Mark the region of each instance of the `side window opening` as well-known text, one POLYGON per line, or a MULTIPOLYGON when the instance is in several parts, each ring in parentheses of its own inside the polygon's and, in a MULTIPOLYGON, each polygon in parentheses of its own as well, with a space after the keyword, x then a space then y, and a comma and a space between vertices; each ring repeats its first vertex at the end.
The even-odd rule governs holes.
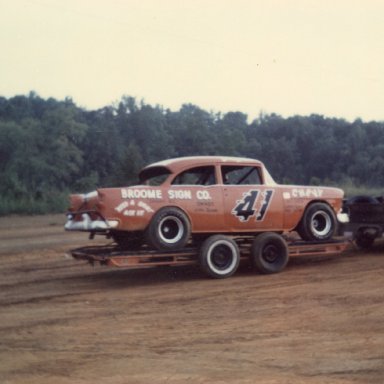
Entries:
POLYGON ((170 174, 170 172, 167 168, 163 167, 150 167, 152 168, 145 169, 140 173, 139 177, 139 181, 141 185, 155 186, 159 186, 163 184, 170 174))
POLYGON ((171 185, 202 185, 207 186, 216 184, 215 170, 214 166, 206 166, 202 167, 197 167, 189 169, 183 172, 176 176, 171 185))
POLYGON ((258 167, 250 166, 222 166, 221 169, 222 171, 223 183, 227 185, 258 185, 262 184, 260 174, 258 167))

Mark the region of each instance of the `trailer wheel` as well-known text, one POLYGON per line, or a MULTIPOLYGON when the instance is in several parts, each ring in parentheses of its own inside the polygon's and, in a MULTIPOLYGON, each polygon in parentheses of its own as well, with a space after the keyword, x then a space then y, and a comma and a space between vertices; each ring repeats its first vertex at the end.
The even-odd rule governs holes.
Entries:
POLYGON ((146 236, 149 244, 159 250, 177 250, 184 247, 189 239, 191 231, 189 219, 187 217, 180 209, 171 207, 169 208, 163 208, 155 214, 146 232, 146 236))
POLYGON ((257 236, 254 241, 251 248, 251 260, 254 267, 260 272, 266 274, 277 273, 284 269, 288 261, 289 257, 288 248, 287 244, 281 235, 270 232, 266 232, 257 236))
POLYGON ((297 231, 303 240, 312 241, 330 240, 334 235, 337 229, 337 220, 334 212, 331 207, 324 203, 313 203, 306 209, 297 229, 297 231))
POLYGON ((220 235, 213 235, 204 241, 201 247, 199 255, 199 264, 203 271, 211 277, 216 278, 225 278, 234 274, 239 266, 240 258, 240 254, 239 249, 235 241, 226 236, 220 235))

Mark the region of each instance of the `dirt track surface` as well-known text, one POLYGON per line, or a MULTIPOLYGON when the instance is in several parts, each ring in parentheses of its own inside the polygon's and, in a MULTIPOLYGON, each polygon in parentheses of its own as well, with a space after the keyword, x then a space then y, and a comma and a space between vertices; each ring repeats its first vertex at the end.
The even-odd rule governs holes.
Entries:
POLYGON ((62 229, 62 216, 0 219, 1 288, 0 293, 0 383, 52 384, 83 383, 269 383, 384 383, 384 243, 379 244, 369 253, 353 250, 341 256, 293 258, 284 272, 274 275, 259 275, 244 266, 231 278, 223 280, 207 279, 197 268, 189 267, 130 271, 105 267, 93 267, 65 256, 68 249, 88 243, 86 235, 65 233, 62 229))

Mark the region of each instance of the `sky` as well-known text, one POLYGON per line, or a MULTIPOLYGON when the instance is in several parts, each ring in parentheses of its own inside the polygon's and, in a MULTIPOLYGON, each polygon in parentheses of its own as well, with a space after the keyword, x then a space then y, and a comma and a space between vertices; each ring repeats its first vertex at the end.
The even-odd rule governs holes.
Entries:
POLYGON ((253 119, 261 113, 267 114, 274 113, 283 116, 318 114, 336 118, 384 121, 384 0, 135 0, 0 0, 0 96, 9 97, 34 91, 42 98, 52 97, 61 100, 69 96, 78 106, 91 110, 118 102, 124 94, 152 104, 175 110, 185 103, 192 103, 208 111, 218 112, 241 111, 253 119))

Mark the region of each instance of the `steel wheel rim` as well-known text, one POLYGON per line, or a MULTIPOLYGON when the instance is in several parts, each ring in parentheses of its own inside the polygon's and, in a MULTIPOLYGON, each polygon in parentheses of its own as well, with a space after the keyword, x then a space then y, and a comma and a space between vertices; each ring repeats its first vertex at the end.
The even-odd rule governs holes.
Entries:
POLYGON ((318 236, 326 236, 330 231, 332 227, 332 222, 330 217, 326 212, 322 211, 318 211, 312 216, 311 223, 311 228, 312 232, 318 236))
POLYGON ((213 244, 210 248, 207 255, 207 261, 211 269, 217 273, 222 274, 233 268, 236 264, 236 256, 235 258, 236 250, 234 245, 226 241, 221 241, 213 244))
POLYGON ((184 234, 184 227, 183 223, 178 217, 168 216, 163 218, 160 222, 159 227, 159 236, 162 241, 169 244, 174 244, 181 240, 184 234))
POLYGON ((279 257, 279 250, 277 246, 272 244, 268 244, 263 248, 262 255, 263 260, 269 263, 274 263, 279 257))

